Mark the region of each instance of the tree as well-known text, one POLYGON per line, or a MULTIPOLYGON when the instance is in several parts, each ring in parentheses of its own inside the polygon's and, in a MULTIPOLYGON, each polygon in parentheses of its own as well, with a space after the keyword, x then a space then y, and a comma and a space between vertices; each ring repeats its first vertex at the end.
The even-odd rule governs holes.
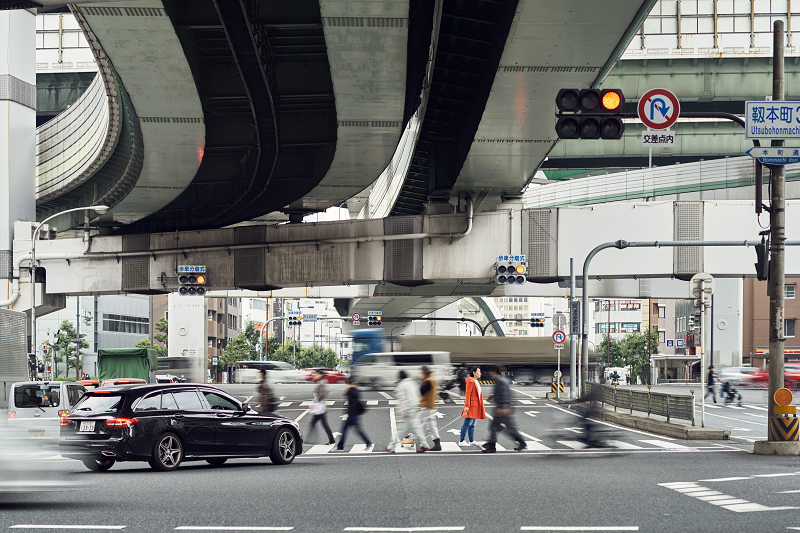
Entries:
POLYGON ((163 316, 155 325, 155 330, 161 333, 154 335, 154 340, 164 345, 162 347, 157 344, 153 347, 156 351, 159 357, 164 357, 168 355, 168 320, 163 316))
MULTIPOLYGON (((78 374, 80 367, 80 362, 78 358, 77 349, 78 344, 74 342, 78 336, 75 327, 69 320, 64 320, 59 327, 59 331, 56 336, 56 342, 54 346, 54 360, 53 369, 59 362, 66 361, 67 369, 66 375, 69 376, 69 368, 76 368, 76 379, 78 378, 78 374)), ((81 349, 86 349, 90 346, 82 338, 79 345, 81 349)), ((56 372, 54 369, 54 377, 56 372)))
POLYGON ((279 345, 271 355, 269 359, 274 360, 287 362, 291 364, 295 364, 295 357, 293 347, 296 349, 296 356, 297 360, 302 359, 304 348, 298 341, 290 341, 283 345, 279 345))
POLYGON ((602 366, 619 367, 627 366, 624 361, 621 345, 620 341, 610 338, 609 334, 604 334, 603 339, 597 346, 595 354, 597 360, 602 366), (609 342, 610 344, 610 351, 609 348, 609 342))
POLYGON ((324 347, 316 345, 311 347, 305 348, 298 354, 296 366, 300 368, 328 367, 331 368, 336 367, 339 363, 339 359, 334 350, 329 347, 324 347))
POLYGON ((222 350, 219 363, 224 366, 232 366, 235 362, 243 360, 251 360, 254 355, 254 349, 248 340, 244 332, 242 332, 236 338, 228 339, 226 347, 222 350))
POLYGON ((636 377, 641 377, 644 383, 649 379, 650 359, 650 355, 658 354, 658 331, 649 331, 650 341, 649 350, 648 347, 648 331, 644 332, 633 332, 625 336, 620 342, 621 346, 621 350, 624 355, 625 366, 631 366, 631 381, 635 382, 636 377))

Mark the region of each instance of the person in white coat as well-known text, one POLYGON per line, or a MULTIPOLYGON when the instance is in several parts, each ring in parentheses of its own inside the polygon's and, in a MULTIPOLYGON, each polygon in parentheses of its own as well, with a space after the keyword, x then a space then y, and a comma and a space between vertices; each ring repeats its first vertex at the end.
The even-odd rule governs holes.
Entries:
POLYGON ((396 419, 397 431, 392 440, 384 451, 394 453, 399 438, 403 438, 410 433, 418 440, 417 453, 423 453, 429 449, 429 445, 419 420, 418 416, 420 397, 419 386, 403 371, 399 371, 399 380, 394 391, 398 404, 396 411, 396 419))

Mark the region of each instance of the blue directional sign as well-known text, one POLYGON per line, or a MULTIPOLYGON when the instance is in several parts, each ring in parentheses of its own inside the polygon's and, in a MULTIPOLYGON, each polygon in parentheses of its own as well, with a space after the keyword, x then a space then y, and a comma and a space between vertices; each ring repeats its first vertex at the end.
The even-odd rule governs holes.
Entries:
POLYGON ((762 164, 783 165, 800 162, 800 148, 794 147, 755 147, 745 152, 750 156, 758 159, 762 164))
POLYGON ((747 101, 745 118, 746 124, 745 139, 800 139, 800 102, 788 101, 747 101))
POLYGON ((674 343, 674 339, 667 339, 666 342, 666 346, 669 347, 673 347, 674 343))
POLYGON ((678 339, 676 340, 677 348, 683 348, 685 345, 685 341, 682 339, 678 339))

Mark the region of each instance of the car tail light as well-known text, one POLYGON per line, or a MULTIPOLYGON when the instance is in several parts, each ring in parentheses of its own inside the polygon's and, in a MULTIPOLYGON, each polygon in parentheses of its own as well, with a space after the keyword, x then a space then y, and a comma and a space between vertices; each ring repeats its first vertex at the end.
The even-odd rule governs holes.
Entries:
POLYGON ((71 420, 65 417, 61 417, 60 422, 60 426, 63 427, 67 427, 71 425, 71 420))
POLYGON ((106 427, 115 428, 129 428, 138 423, 138 419, 134 418, 114 418, 108 419, 105 423, 106 427))
POLYGON ((58 412, 58 416, 63 418, 64 417, 68 416, 69 412, 68 410, 59 410, 58 412))
POLYGON ((12 410, 8 411, 8 418, 16 418, 16 412, 12 410))

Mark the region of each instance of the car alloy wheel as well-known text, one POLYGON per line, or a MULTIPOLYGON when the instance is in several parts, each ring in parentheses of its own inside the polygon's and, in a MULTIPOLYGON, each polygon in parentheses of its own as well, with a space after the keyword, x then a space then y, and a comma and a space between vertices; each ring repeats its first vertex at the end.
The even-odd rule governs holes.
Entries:
POLYGON ((275 463, 284 465, 292 462, 295 456, 296 450, 296 439, 292 431, 286 428, 281 428, 278 433, 273 444, 273 449, 270 455, 271 459, 275 463))
POLYGON ((170 471, 176 469, 180 464, 183 458, 183 452, 182 445, 177 436, 171 433, 166 433, 159 438, 154 447, 153 456, 150 463, 153 468, 164 471, 170 471))
POLYGON ((115 459, 88 459, 83 461, 85 465, 89 470, 96 471, 105 471, 111 468, 115 463, 115 459))

